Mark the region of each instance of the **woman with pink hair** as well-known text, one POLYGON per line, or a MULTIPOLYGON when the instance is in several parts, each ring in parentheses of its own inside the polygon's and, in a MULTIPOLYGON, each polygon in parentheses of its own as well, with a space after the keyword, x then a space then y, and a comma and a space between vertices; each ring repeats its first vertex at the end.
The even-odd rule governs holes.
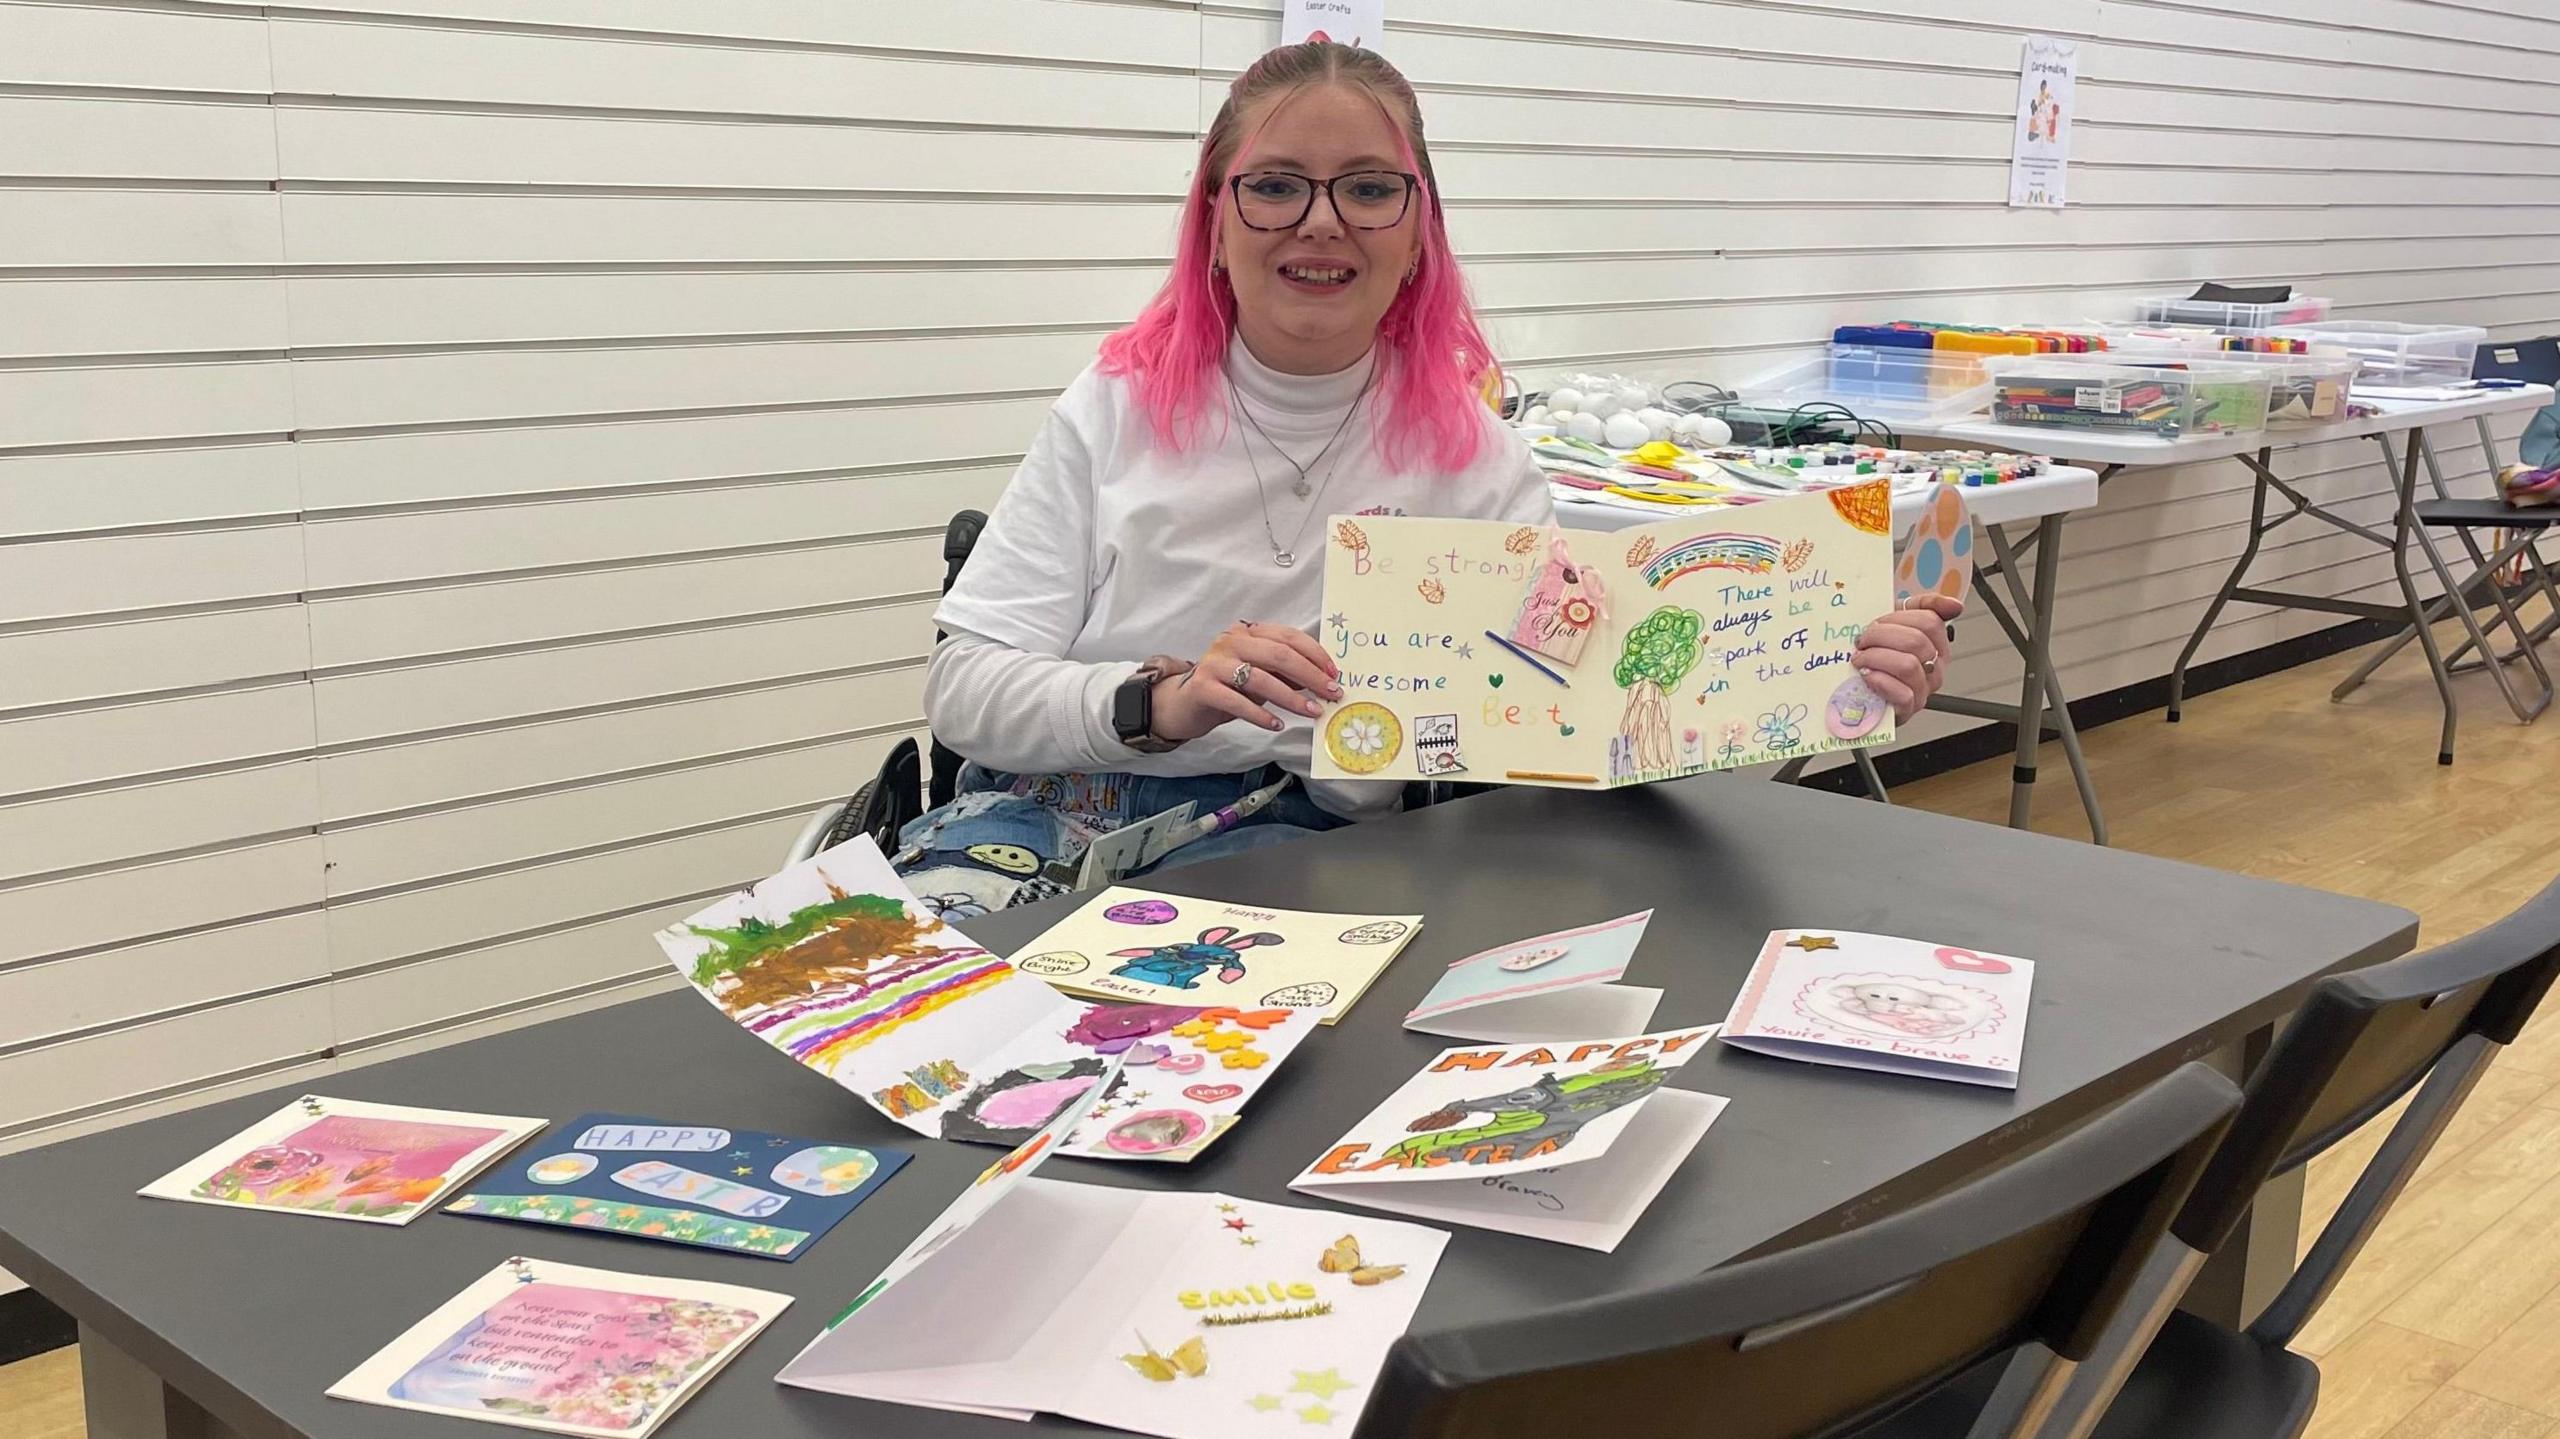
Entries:
MULTIPOLYGON (((1336 668, 1316 639, 1326 518, 1336 514, 1426 515, 1552 525, 1550 489, 1524 445, 1481 398, 1494 364, 1451 249, 1417 100, 1404 76, 1372 51, 1317 40, 1272 50, 1237 79, 1206 135, 1183 211, 1173 267, 1158 295, 1061 396, 935 618, 946 635, 929 668, 924 704, 935 736, 971 761, 960 798, 907 826, 893 860, 961 914, 1055 892, 1051 878, 1093 835, 1191 801, 1203 816, 1251 797, 1249 820, 1178 851, 1185 862, 1392 811, 1396 783, 1307 780, 1313 717, 1339 692, 1336 668)), ((1871 625, 1859 665, 1898 709, 1915 710, 1935 688, 1947 649, 1939 616, 1918 610, 1871 625)))

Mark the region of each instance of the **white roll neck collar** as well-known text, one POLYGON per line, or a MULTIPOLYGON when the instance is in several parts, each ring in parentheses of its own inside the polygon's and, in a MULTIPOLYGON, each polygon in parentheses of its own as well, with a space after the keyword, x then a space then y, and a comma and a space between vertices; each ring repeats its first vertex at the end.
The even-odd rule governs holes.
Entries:
POLYGON ((1275 418, 1291 422, 1295 428, 1320 422, 1328 428, 1342 420, 1344 412, 1370 383, 1376 363, 1375 346, 1352 365, 1332 374, 1309 376, 1283 373, 1261 363, 1238 335, 1231 340, 1226 359, 1226 373, 1256 417, 1268 426, 1275 418))

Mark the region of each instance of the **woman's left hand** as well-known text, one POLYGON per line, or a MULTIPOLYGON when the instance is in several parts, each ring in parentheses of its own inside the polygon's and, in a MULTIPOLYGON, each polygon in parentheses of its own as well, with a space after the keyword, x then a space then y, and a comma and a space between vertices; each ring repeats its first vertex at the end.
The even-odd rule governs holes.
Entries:
POLYGON ((1852 664, 1878 696, 1892 706, 1898 723, 1911 721, 1942 688, 1950 649, 1948 624, 1964 612, 1963 601, 1933 594, 1914 597, 1906 608, 1890 612, 1865 627, 1856 642, 1852 664))

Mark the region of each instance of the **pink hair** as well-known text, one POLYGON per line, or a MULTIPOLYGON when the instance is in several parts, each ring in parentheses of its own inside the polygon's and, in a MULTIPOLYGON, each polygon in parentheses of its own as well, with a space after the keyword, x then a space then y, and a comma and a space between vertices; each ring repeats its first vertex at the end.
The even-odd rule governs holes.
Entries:
POLYGON ((1383 458, 1397 470, 1462 471, 1481 453, 1487 417, 1477 386, 1496 368, 1451 248, 1414 90, 1397 70, 1374 52, 1322 40, 1272 50, 1237 78, 1203 142, 1196 178, 1182 217, 1173 265, 1162 288, 1131 324, 1107 338, 1100 349, 1103 373, 1130 377, 1157 441, 1177 452, 1195 444, 1212 412, 1224 413, 1217 383, 1236 324, 1234 291, 1213 268, 1229 169, 1244 146, 1244 112, 1266 97, 1317 83, 1352 83, 1368 91, 1395 124, 1402 161, 1422 179, 1416 268, 1378 323, 1376 355, 1383 458))

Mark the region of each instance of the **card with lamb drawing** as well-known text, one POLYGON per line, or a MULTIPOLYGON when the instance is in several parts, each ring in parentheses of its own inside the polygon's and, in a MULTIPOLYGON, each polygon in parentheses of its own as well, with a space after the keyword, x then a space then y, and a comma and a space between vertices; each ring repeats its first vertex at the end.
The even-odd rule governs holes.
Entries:
POLYGON ((1834 930, 1779 930, 1770 934, 1722 1029, 1724 1043, 1786 1058, 2015 1089, 2035 967, 2029 960, 1903 938, 1834 930))

